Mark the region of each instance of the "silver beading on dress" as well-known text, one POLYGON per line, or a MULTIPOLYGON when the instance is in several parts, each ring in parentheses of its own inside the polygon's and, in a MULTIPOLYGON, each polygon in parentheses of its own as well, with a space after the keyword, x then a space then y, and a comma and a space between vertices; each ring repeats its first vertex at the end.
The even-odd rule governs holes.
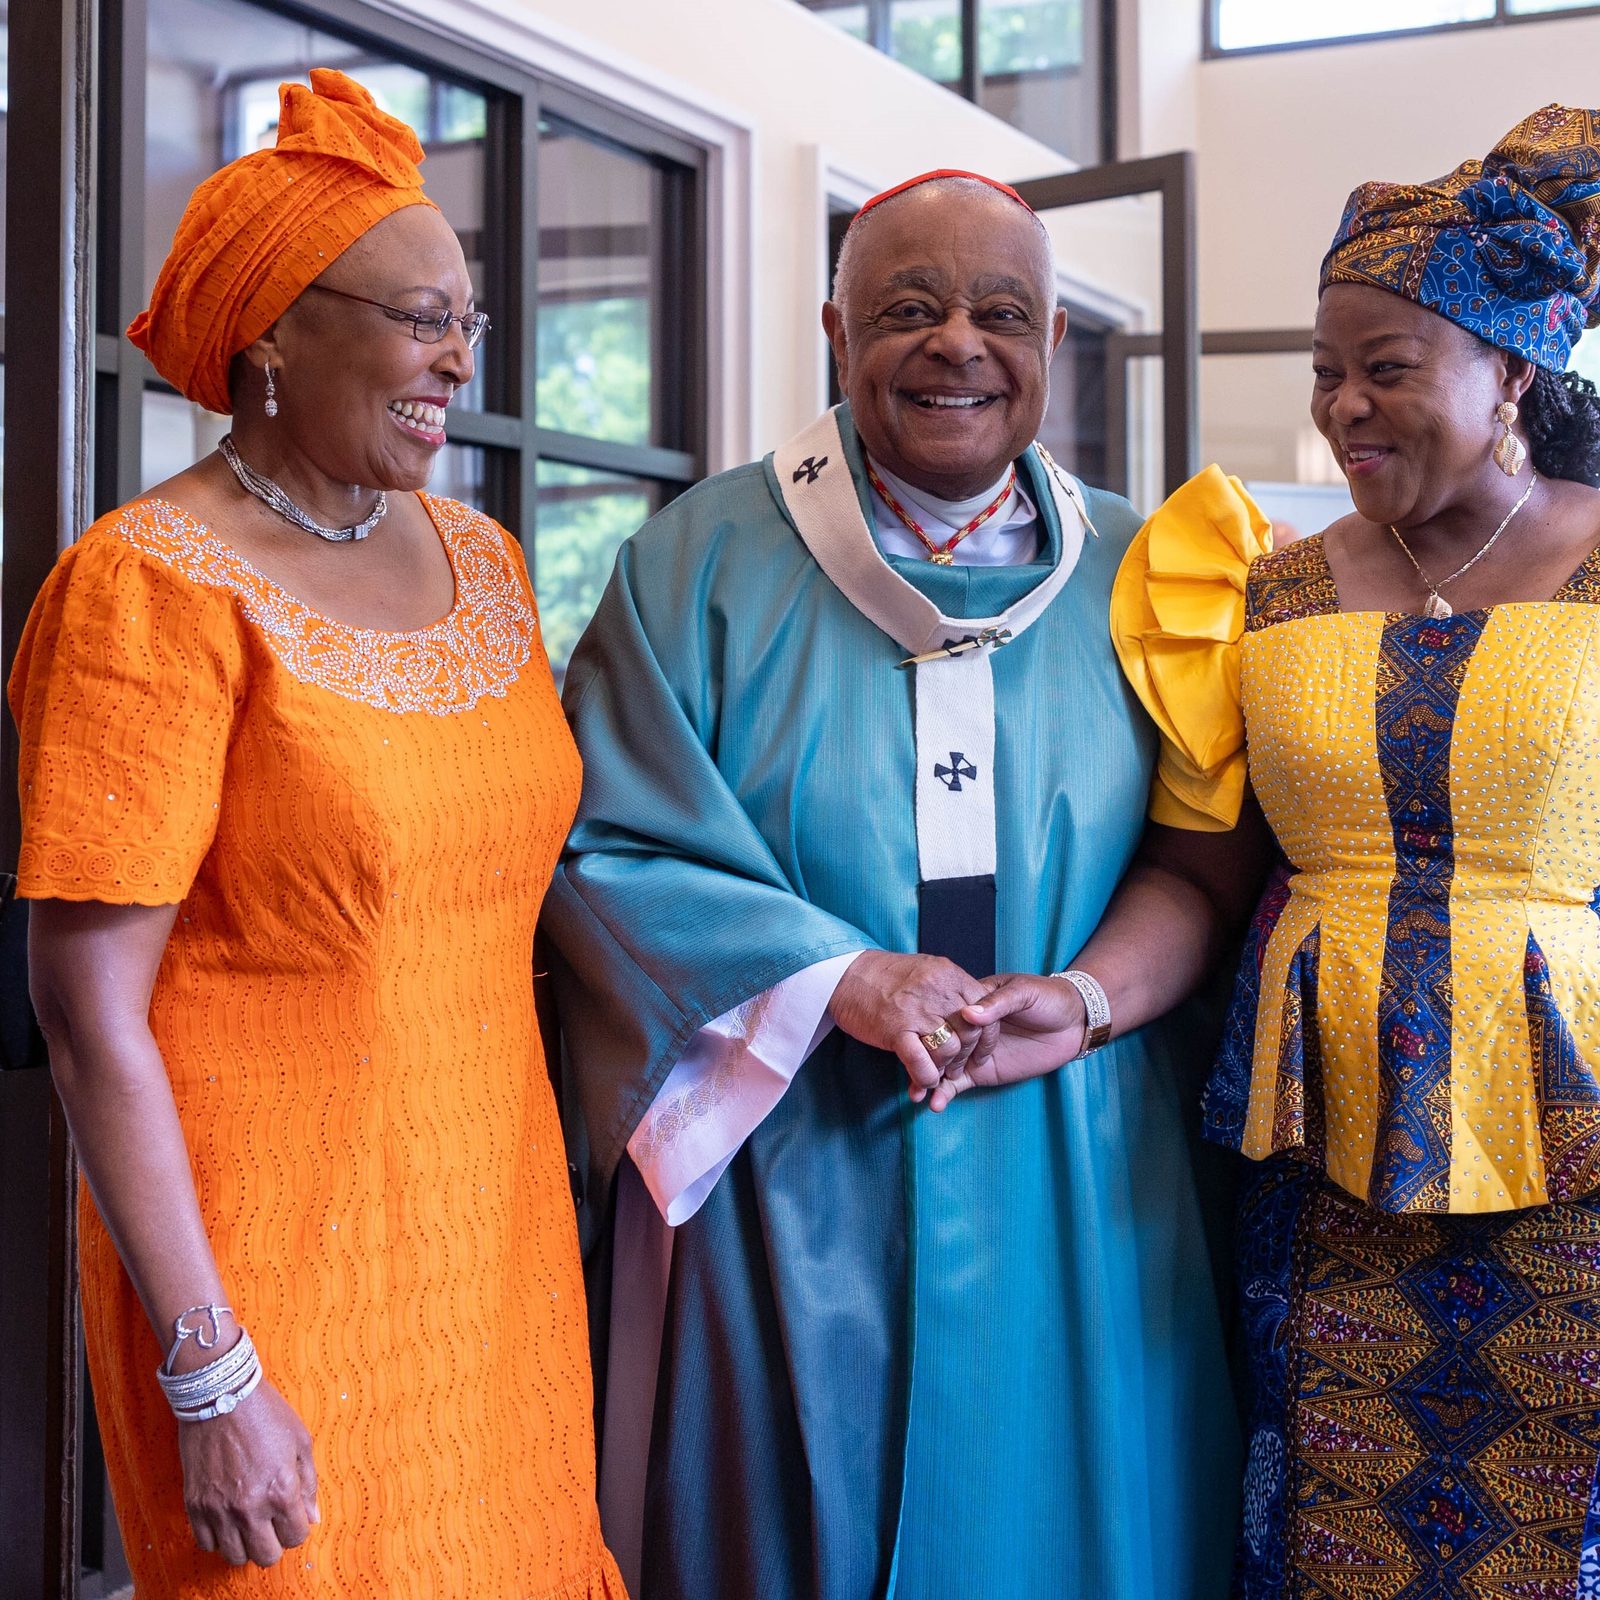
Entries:
POLYGON ((317 523, 298 507, 273 480, 258 472, 243 461, 228 434, 219 441, 218 450, 244 490, 299 528, 329 542, 350 542, 365 539, 387 512, 386 493, 380 490, 373 511, 362 522, 342 529, 330 528, 317 523))

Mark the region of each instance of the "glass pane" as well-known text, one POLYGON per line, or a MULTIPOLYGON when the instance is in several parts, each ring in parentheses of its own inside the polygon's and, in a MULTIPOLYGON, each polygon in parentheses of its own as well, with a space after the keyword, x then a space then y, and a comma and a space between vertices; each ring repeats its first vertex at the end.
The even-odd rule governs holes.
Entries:
POLYGON ((1508 0, 1508 11, 1512 14, 1533 14, 1582 9, 1594 9, 1597 0, 1508 0))
POLYGON ((924 76, 944 85, 959 85, 962 74, 961 0, 891 0, 891 55, 924 76))
POLYGON ((1056 458, 1086 480, 1124 492, 1142 510, 1155 505, 1148 491, 1161 485, 1160 362, 1131 360, 1128 338, 1155 338, 1161 323, 1162 218, 1160 196, 1147 194, 1063 206, 1044 214, 1055 244, 1060 294, 1067 310, 1067 332, 1050 365, 1050 401, 1040 435, 1056 458))
POLYGON ((867 41, 869 27, 868 8, 863 0, 799 0, 802 5, 815 12, 831 25, 859 40, 867 41))
POLYGON ((1569 366, 1600 386, 1600 333, 1591 332, 1584 335, 1574 348, 1569 366))
POLYGON ((545 645, 558 683, 562 678, 573 648, 598 603, 611 572, 617 549, 661 504, 660 486, 640 479, 541 460, 537 468, 538 500, 535 548, 532 565, 545 645))
POLYGON ((166 390, 146 389, 142 400, 140 489, 145 492, 190 466, 215 449, 221 437, 229 430, 230 419, 210 412, 166 390))
POLYGON ((1217 29, 1219 48, 1226 49, 1347 37, 1490 19, 1495 14, 1495 0, 1218 0, 1217 29))
POLYGON ((457 500, 481 510, 486 510, 487 451, 484 447, 448 443, 439 452, 428 487, 428 493, 457 500))
POLYGON ((1320 531, 1353 509, 1344 477, 1328 446, 1312 422, 1309 410, 1312 383, 1309 353, 1204 357, 1200 367, 1201 462, 1217 462, 1229 473, 1242 477, 1274 524, 1278 543, 1320 531))
MULTIPOLYGON (((459 234, 475 283, 484 275, 484 152, 487 106, 483 94, 376 55, 368 48, 237 0, 149 0, 148 29, 144 287, 148 295, 191 192, 210 173, 239 155, 271 145, 276 137, 278 83, 304 76, 312 64, 337 67, 363 83, 382 107, 414 125, 429 154, 423 169, 428 192, 459 234)), ((481 409, 486 362, 493 359, 494 332, 476 352, 478 375, 456 403, 481 409)))
POLYGON ((1100 320, 1069 306, 1068 332, 1051 361, 1049 406, 1038 437, 1062 467, 1091 484, 1104 486, 1108 481, 1107 346, 1109 329, 1100 320))
POLYGON ((1151 511, 1165 499, 1164 446, 1164 361, 1158 356, 1128 358, 1123 365, 1126 385, 1124 415, 1127 474, 1127 497, 1142 513, 1151 511))
POLYGON ((980 57, 984 75, 1041 71, 1059 67, 1080 65, 1084 59, 1084 0, 1009 0, 983 5, 980 12, 980 57))
POLYGON ((980 55, 984 79, 981 98, 985 109, 1083 165, 1103 159, 1101 99, 1101 7, 1078 0, 1011 0, 1004 4, 985 5, 980 12, 980 55))
POLYGON ((660 380, 654 348, 662 332, 660 262, 665 182, 663 172, 644 157, 601 142, 576 127, 553 119, 541 123, 539 154, 539 268, 537 416, 543 427, 629 444, 665 444, 668 426, 657 391, 660 380))

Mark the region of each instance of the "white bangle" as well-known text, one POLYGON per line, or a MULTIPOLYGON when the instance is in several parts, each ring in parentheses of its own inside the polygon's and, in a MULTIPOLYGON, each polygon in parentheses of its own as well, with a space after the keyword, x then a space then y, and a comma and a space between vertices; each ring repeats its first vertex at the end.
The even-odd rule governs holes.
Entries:
POLYGON ((1105 1045, 1112 1036, 1112 1019, 1109 1001, 1101 984, 1089 973, 1081 969, 1069 969, 1051 975, 1065 980, 1072 984, 1084 1002, 1086 1013, 1086 1026, 1082 1044, 1074 1060, 1081 1060, 1105 1045))
POLYGON ((264 1370, 247 1333, 242 1332, 240 1341, 228 1355, 240 1350, 245 1352, 242 1363, 225 1376, 213 1376, 213 1369, 222 1366, 221 1361, 183 1376, 190 1378, 207 1378, 205 1386, 191 1393, 189 1398, 181 1400, 167 1388, 170 1378, 162 1381, 169 1403, 178 1420, 185 1422, 202 1422, 230 1414, 255 1391, 263 1379, 264 1370))
POLYGON ((172 1366, 184 1343, 191 1339, 202 1349, 212 1349, 221 1339, 220 1315, 232 1314, 229 1308, 210 1304, 189 1309, 175 1320, 175 1339, 167 1358, 157 1370, 157 1380, 177 1419, 187 1422, 200 1422, 229 1414, 259 1386, 263 1376, 262 1364, 247 1331, 240 1324, 240 1337, 230 1349, 203 1366, 186 1373, 173 1373, 172 1366), (207 1338, 204 1327, 190 1324, 195 1317, 204 1317, 210 1323, 210 1334, 207 1338))

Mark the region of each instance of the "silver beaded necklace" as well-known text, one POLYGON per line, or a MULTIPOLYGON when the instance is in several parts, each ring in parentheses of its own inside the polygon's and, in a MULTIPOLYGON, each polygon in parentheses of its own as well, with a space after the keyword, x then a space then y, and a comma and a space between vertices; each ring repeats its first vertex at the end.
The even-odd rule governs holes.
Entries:
POLYGON ((387 512, 386 494, 381 490, 372 512, 360 523, 344 528, 330 528, 316 522, 297 506, 273 480, 258 472, 243 461, 228 434, 223 436, 218 445, 219 452, 244 490, 297 527, 328 542, 351 542, 365 539, 387 512))

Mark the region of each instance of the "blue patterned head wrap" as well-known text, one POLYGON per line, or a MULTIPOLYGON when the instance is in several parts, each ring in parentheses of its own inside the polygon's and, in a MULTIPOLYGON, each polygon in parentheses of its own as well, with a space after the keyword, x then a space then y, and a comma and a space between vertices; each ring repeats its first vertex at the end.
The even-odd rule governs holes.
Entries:
POLYGON ((1600 323, 1600 111, 1549 105, 1513 128, 1483 162, 1469 161, 1435 182, 1412 185, 1371 182, 1351 194, 1332 245, 1323 261, 1320 289, 1337 282, 1380 287, 1429 308, 1486 341, 1557 373, 1567 368, 1573 346, 1586 328, 1600 323))

